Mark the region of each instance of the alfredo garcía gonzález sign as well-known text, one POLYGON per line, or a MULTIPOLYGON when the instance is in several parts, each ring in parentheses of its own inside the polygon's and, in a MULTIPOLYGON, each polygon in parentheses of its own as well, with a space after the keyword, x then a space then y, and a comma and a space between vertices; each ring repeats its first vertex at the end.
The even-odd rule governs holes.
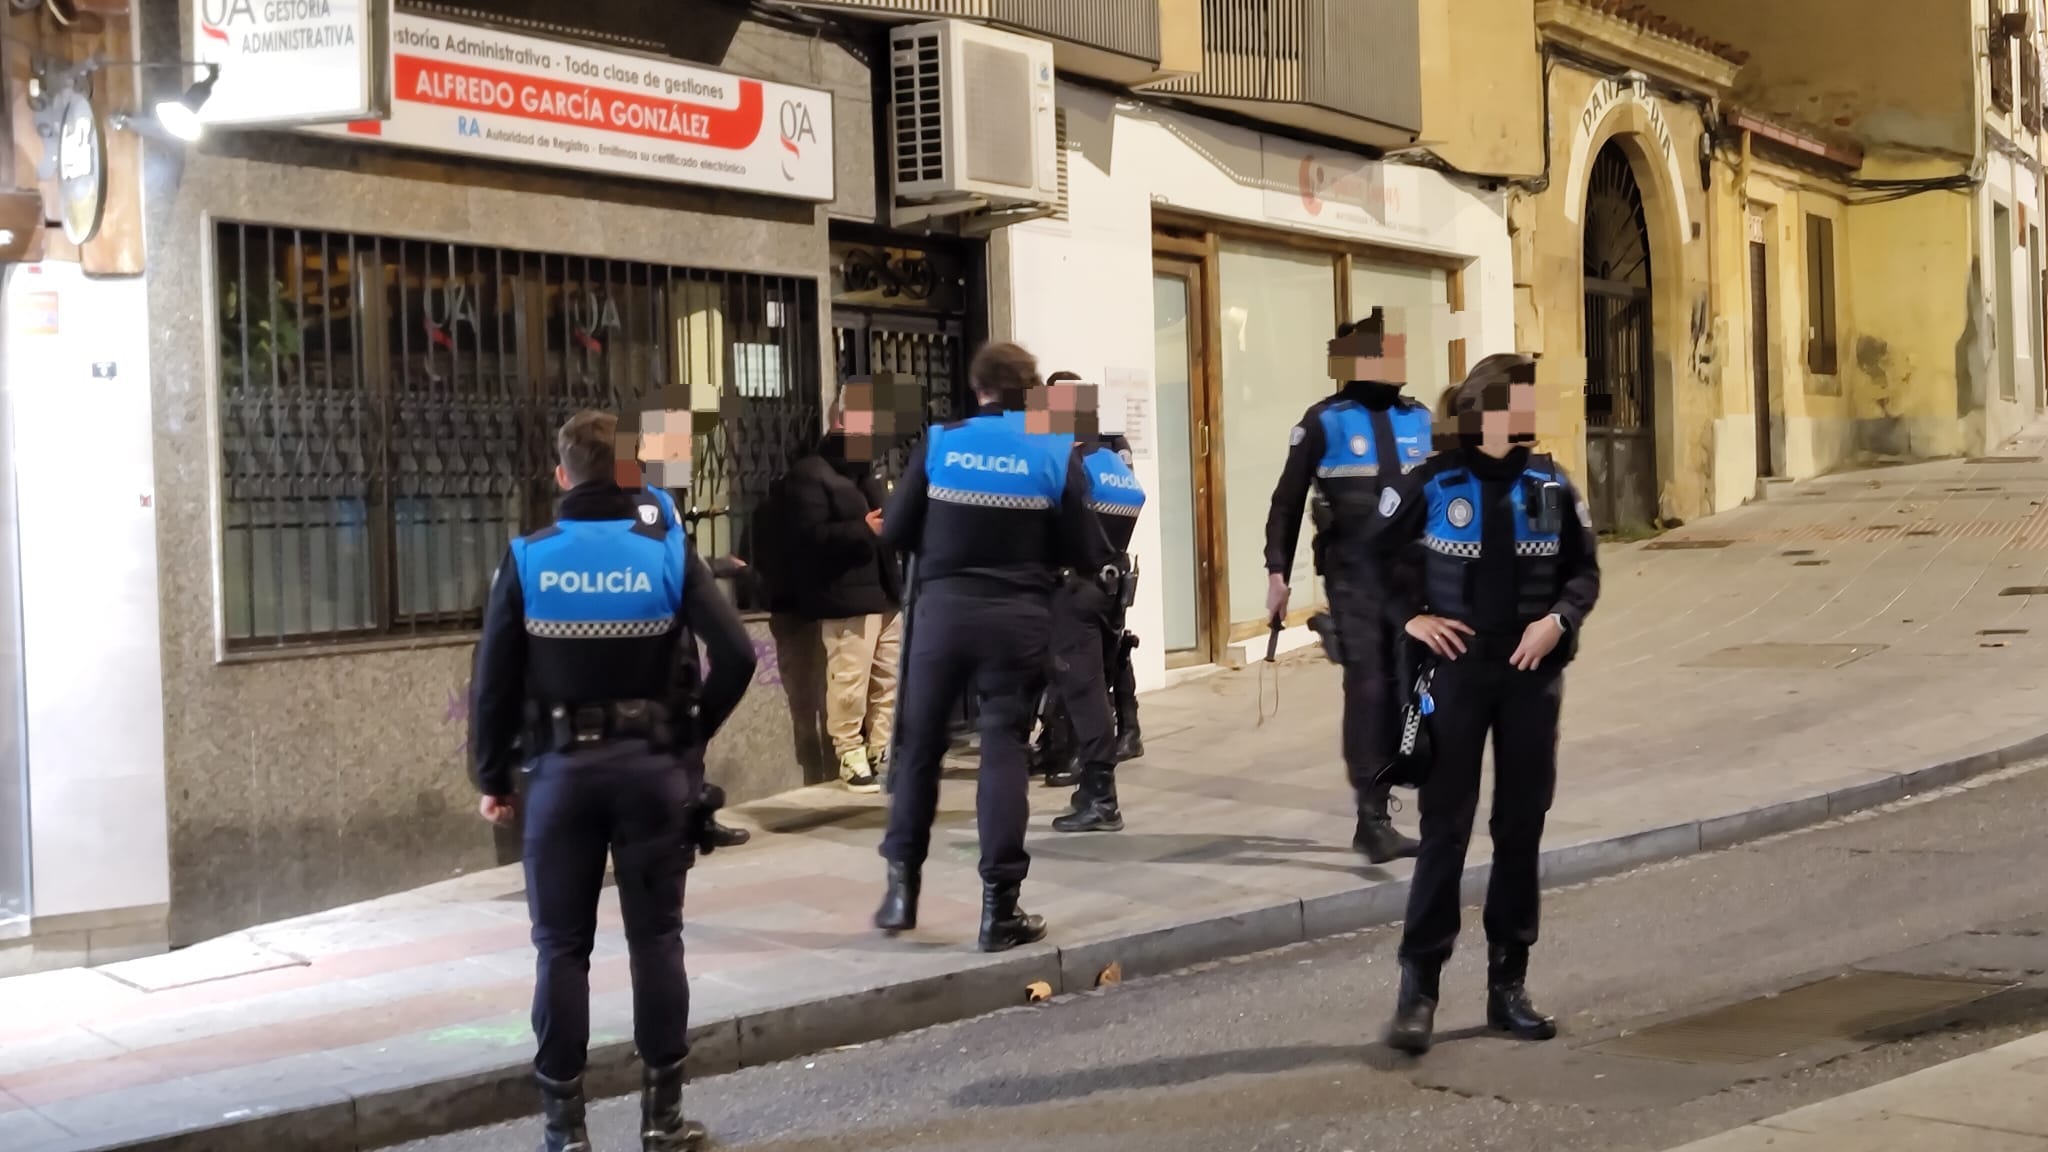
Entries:
POLYGON ((382 114, 377 69, 381 63, 382 28, 387 0, 192 0, 192 59, 219 66, 219 76, 211 97, 200 110, 201 120, 208 125, 245 126, 339 123, 382 114))
POLYGON ((390 14, 389 118, 314 130, 406 147, 672 182, 695 184, 827 202, 835 196, 832 97, 827 92, 753 79, 669 61, 396 12, 390 14))

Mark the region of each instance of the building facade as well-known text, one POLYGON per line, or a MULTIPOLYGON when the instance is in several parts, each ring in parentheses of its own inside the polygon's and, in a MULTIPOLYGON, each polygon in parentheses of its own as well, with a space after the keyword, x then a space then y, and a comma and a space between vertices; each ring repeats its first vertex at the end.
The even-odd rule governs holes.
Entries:
MULTIPOLYGON (((114 121, 180 89, 219 33, 192 2, 139 0, 91 30, 10 17, 6 85, 17 106, 14 184, 39 188, 52 221, 7 273, 0 476, 0 971, 115 959, 516 859, 517 844, 476 822, 462 764, 469 662, 485 586, 507 539, 545 522, 551 509, 549 430, 574 408, 680 393, 698 420, 689 512, 701 550, 749 556, 769 482, 816 437, 839 381, 883 371, 914 377, 933 421, 959 413, 968 355, 985 338, 1013 339, 1103 387, 1105 425, 1130 437, 1151 509, 1137 530, 1141 687, 1263 649, 1264 521, 1293 423, 1328 389, 1323 350, 1337 323, 1386 306, 1409 316, 1411 395, 1430 403, 1482 355, 1515 349, 1539 356, 1542 445, 1583 481, 1602 526, 1624 532, 1729 509, 1789 480, 1868 460, 1990 453, 2043 407, 2039 0, 1783 4, 1769 0, 775 0, 520 0, 468 9, 402 0, 389 16, 392 106, 353 122, 217 131, 185 147, 114 121), (899 194, 929 124, 896 115, 908 77, 891 32, 944 19, 1043 48, 1058 193, 1029 203, 933 204, 899 194), (664 93, 613 107, 659 136, 683 92, 692 138, 725 140, 730 156, 622 147, 577 129, 586 81, 664 93), (504 62, 565 73, 516 115, 461 78, 504 62), (141 73, 105 69, 67 105, 35 69, 94 58, 159 62, 141 73), (94 123, 95 165, 42 149, 94 123)), ((710 758, 710 774, 743 800, 827 778, 818 638, 733 584, 763 660, 756 688, 710 758)), ((1303 532, 1289 647, 1319 598, 1303 532)), ((1000 168, 1011 146, 963 153, 1000 168)))

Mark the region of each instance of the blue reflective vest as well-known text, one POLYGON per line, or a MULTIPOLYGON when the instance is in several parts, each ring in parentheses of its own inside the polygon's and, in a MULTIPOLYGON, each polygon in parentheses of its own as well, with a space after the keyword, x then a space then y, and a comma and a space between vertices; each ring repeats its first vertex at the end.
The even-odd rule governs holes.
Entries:
POLYGON ((1146 502, 1146 495, 1123 454, 1104 442, 1082 457, 1082 466, 1090 484, 1088 505, 1101 518, 1104 531, 1116 553, 1127 553, 1140 515, 1146 502))
POLYGON ((1428 409, 1403 403, 1394 405, 1386 412, 1396 443, 1399 460, 1390 463, 1381 460, 1370 409, 1346 399, 1325 407, 1320 414, 1325 449, 1315 471, 1319 480, 1364 477, 1396 477, 1413 470, 1429 457, 1433 441, 1433 421, 1428 409))
MULTIPOLYGON (((1432 613, 1457 618, 1471 615, 1471 566, 1483 553, 1485 508, 1480 480, 1467 468, 1454 466, 1427 479, 1423 493, 1427 508, 1421 543, 1425 549, 1425 596, 1432 613)), ((1547 458, 1533 458, 1510 489, 1513 510, 1518 614, 1532 618, 1551 610, 1558 593, 1558 569, 1563 523, 1544 525, 1537 523, 1539 493, 1546 484, 1563 484, 1562 476, 1547 458)))
POLYGON ((1068 459, 1074 449, 1072 436, 1025 432, 1023 414, 1007 412, 974 417, 956 424, 933 427, 928 436, 926 455, 927 498, 945 504, 1023 511, 1048 510, 1058 505, 1064 493, 1068 459))
POLYGON ((653 502, 637 502, 638 520, 560 521, 552 528, 512 542, 511 551, 520 578, 527 634, 536 638, 566 640, 624 639, 662 636, 673 630, 683 598, 685 571, 673 506, 663 494, 653 502))

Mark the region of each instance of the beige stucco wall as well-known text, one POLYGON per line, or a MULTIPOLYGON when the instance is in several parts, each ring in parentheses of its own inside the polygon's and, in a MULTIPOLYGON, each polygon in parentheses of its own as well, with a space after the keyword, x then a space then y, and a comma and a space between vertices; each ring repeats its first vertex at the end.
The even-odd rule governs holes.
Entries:
POLYGON ((1422 143, 1464 172, 1533 177, 1541 172, 1543 160, 1543 110, 1539 100, 1542 72, 1531 0, 1431 0, 1420 5, 1423 108, 1422 143))
POLYGON ((1742 106, 1772 118, 1851 135, 1869 149, 1934 152, 1967 158, 1974 150, 1978 88, 1972 77, 1980 57, 1969 14, 1987 9, 1982 0, 1800 0, 1646 0, 1646 6, 1687 27, 1750 52, 1749 62, 1738 79, 1735 98, 1742 106))

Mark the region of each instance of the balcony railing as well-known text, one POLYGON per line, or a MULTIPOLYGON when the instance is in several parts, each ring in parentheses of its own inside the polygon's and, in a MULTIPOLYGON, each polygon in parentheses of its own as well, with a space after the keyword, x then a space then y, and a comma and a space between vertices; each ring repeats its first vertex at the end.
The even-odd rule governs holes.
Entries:
POLYGON ((1392 147, 1411 143, 1420 131, 1422 116, 1418 3, 1429 0, 1202 0, 1202 67, 1199 73, 1154 84, 1150 90, 1272 122, 1373 146, 1392 147))
MULTIPOLYGON (((1162 21, 1175 19, 1183 8, 1192 12, 1194 0, 784 0, 800 6, 890 19, 911 20, 964 19, 1054 42, 1059 69, 1120 84, 1143 84, 1175 71, 1174 30, 1163 26, 1162 21)), ((1195 63, 1191 59, 1182 62, 1184 71, 1195 63)))

